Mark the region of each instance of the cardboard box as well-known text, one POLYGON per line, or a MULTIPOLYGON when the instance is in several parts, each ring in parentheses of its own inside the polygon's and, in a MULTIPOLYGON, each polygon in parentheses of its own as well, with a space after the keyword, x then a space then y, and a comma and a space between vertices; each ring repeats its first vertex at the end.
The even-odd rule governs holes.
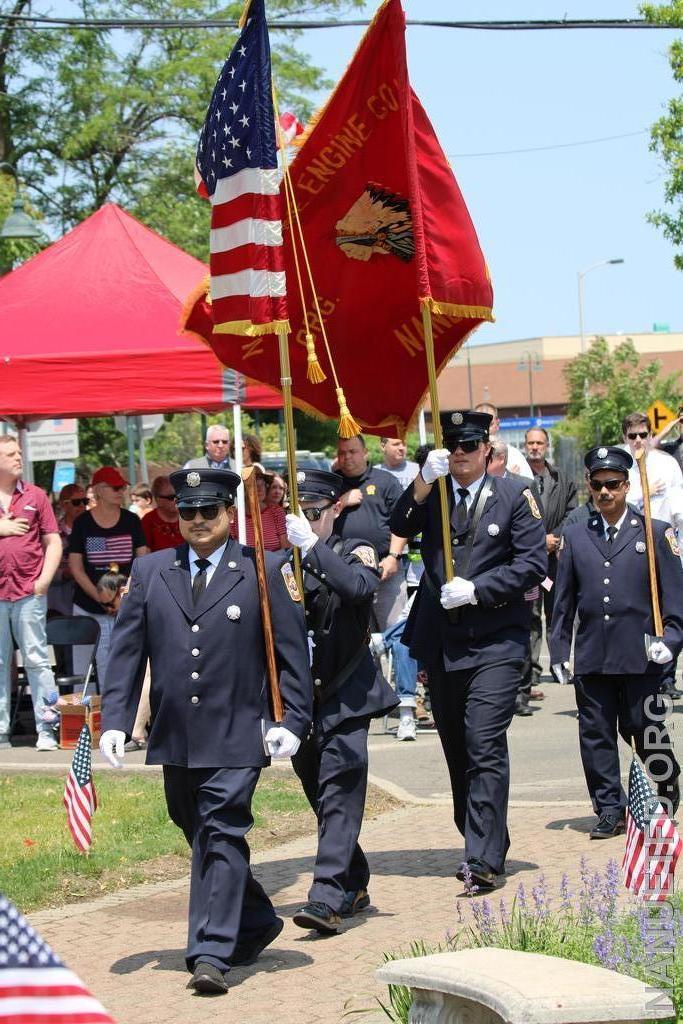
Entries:
POLYGON ((78 703, 81 694, 63 694, 60 700, 68 702, 65 706, 61 704, 59 745, 61 749, 74 749, 77 744, 83 725, 88 725, 93 745, 96 745, 99 741, 101 729, 101 697, 95 694, 91 695, 89 706, 78 703))

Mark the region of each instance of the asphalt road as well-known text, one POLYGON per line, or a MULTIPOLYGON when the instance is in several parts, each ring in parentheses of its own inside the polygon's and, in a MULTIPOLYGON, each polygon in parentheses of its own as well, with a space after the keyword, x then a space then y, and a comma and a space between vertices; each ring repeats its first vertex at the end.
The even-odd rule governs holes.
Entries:
MULTIPOLYGON (((574 690, 572 686, 560 686, 543 678, 541 686, 546 698, 541 702, 532 701, 533 717, 514 717, 508 734, 511 766, 511 800, 516 803, 576 802, 585 800, 589 808, 579 751, 574 690)), ((383 734, 381 719, 374 723, 370 743, 370 771, 374 781, 380 782, 400 796, 440 802, 450 802, 450 788, 443 755, 437 734, 419 731, 417 741, 397 741, 395 737, 396 719, 389 719, 387 724, 392 733, 383 734)), ((677 701, 669 727, 680 759, 683 755, 683 702, 677 701)), ((627 778, 631 751, 620 741, 623 775, 627 778)))

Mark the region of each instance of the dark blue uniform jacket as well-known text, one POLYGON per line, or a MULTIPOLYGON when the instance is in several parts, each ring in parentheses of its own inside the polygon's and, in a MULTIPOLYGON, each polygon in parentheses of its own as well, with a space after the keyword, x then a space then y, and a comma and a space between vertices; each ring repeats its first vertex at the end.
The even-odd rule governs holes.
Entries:
POLYGON ((366 541, 360 539, 342 540, 334 535, 325 542, 318 540, 303 560, 306 616, 309 635, 314 642, 312 671, 314 679, 315 718, 324 731, 329 731, 343 721, 358 717, 376 717, 386 714, 399 703, 393 690, 378 671, 368 648, 369 624, 372 611, 373 596, 379 585, 376 550, 366 541))
MULTIPOLYGON (((134 561, 128 592, 123 598, 112 636, 111 650, 103 692, 103 729, 117 729, 131 734, 147 658, 151 661, 151 724, 146 763, 194 767, 258 767, 268 763, 262 740, 262 718, 269 718, 265 658, 254 551, 230 539, 220 562, 196 607, 193 603, 187 545, 150 554, 134 561)), ((302 602, 291 597, 281 571, 287 556, 265 552, 277 665, 285 710, 284 726, 301 738, 308 733, 312 718, 312 687, 302 602)))
MULTIPOLYGON (((395 535, 411 537, 422 531, 421 549, 425 571, 409 617, 403 639, 415 659, 429 666, 443 654, 443 667, 447 670, 467 669, 485 660, 503 660, 508 657, 524 657, 528 643, 530 620, 530 603, 524 595, 545 577, 547 569, 544 526, 527 480, 488 477, 485 484, 489 491, 475 534, 467 576, 474 584, 479 603, 460 608, 454 622, 440 604, 440 588, 445 583, 439 493, 436 484, 422 506, 415 502, 412 483, 406 490, 395 507, 391 520, 391 530, 395 535)), ((456 576, 461 574, 457 555, 467 541, 467 531, 459 535, 451 528, 456 576)), ((451 479, 447 478, 450 510, 454 503, 451 479)))
MULTIPOLYGON (((551 665, 569 661, 574 620, 578 612, 573 671, 578 675, 603 674, 615 675, 660 674, 663 668, 647 660, 643 634, 654 635, 643 515, 630 508, 611 546, 605 540, 602 516, 598 513, 565 528, 560 553, 550 640, 551 665)), ((672 529, 663 521, 653 520, 660 604, 664 627, 664 642, 676 657, 683 644, 683 573, 672 529)))

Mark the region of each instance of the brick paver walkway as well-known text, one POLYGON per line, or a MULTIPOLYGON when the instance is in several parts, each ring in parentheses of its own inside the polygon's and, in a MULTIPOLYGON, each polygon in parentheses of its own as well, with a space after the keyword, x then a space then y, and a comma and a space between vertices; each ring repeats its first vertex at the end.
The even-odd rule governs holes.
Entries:
MULTIPOLYGON (((438 943, 456 923, 455 900, 462 888, 453 875, 463 854, 447 807, 440 805, 410 805, 365 823, 362 841, 374 872, 371 884, 373 910, 351 921, 340 936, 332 938, 313 937, 292 925, 290 916, 307 894, 315 839, 310 836, 270 850, 255 858, 255 871, 286 921, 285 930, 254 967, 231 971, 232 988, 227 998, 200 998, 185 990, 184 948, 187 895, 187 880, 138 887, 95 901, 31 915, 31 921, 73 969, 77 971, 120 1024, 199 1024, 220 1020, 252 1024, 337 1024, 349 1010, 375 1009, 375 996, 387 994, 373 977, 384 951, 404 949, 415 937, 438 943)), ((586 804, 536 804, 512 807, 510 818, 512 844, 509 875, 503 892, 512 897, 519 881, 532 882, 542 869, 551 884, 558 882, 564 870, 576 880, 581 854, 586 854, 592 867, 603 868, 609 857, 621 858, 624 840, 589 842, 586 829, 593 818, 586 804)), ((368 1013, 343 1018, 347 1021, 367 1020, 368 1013)))

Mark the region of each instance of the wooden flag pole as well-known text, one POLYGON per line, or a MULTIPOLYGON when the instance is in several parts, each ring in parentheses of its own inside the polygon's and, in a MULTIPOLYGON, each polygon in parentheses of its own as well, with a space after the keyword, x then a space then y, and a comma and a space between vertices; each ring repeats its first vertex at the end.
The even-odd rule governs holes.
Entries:
MULTIPOLYGON (((422 314, 428 375, 432 423, 435 446, 438 449, 443 447, 443 439, 440 420, 431 312, 429 305, 425 301, 422 305, 422 314)), ((444 557, 444 571, 446 582, 450 582, 454 576, 454 569, 446 478, 440 477, 438 481, 441 515, 443 553, 444 557)))
POLYGON ((253 528, 255 557, 267 668, 271 709, 274 722, 281 723, 284 717, 284 707, 280 692, 275 652, 263 542, 263 536, 259 502, 256 487, 256 475, 253 467, 246 467, 243 473, 243 480, 253 528))
POLYGON ((650 495, 646 464, 646 452, 644 448, 635 453, 639 470, 643 500, 643 512, 645 523, 645 532, 653 622, 656 638, 663 638, 664 630, 660 607, 657 580, 655 551, 650 502, 650 495))

